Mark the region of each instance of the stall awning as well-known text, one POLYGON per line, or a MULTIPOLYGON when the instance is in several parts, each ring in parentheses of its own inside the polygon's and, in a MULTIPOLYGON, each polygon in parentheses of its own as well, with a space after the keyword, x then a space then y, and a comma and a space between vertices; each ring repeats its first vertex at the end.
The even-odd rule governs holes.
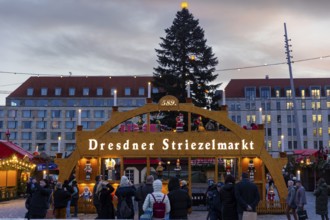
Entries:
POLYGON ((318 150, 312 149, 307 149, 303 150, 294 150, 294 155, 305 156, 317 156, 318 152, 318 150))

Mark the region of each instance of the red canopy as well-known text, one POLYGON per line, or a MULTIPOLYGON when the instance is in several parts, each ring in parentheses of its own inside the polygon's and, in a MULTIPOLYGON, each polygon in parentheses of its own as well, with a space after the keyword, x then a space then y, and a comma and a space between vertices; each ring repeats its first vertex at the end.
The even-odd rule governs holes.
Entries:
POLYGON ((33 157, 33 155, 27 151, 26 151, 20 147, 9 141, 1 140, 0 141, 0 159, 5 158, 7 158, 13 155, 14 154, 16 154, 17 157, 22 159, 23 158, 26 156, 30 159, 34 158, 33 157))
POLYGON ((318 152, 318 150, 312 149, 305 149, 303 150, 294 150, 294 154, 296 155, 303 156, 317 156, 318 152))

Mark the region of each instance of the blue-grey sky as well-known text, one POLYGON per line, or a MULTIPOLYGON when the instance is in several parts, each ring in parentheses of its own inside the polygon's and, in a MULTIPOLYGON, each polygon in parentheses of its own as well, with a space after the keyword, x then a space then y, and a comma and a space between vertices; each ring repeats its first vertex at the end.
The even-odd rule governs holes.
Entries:
MULTIPOLYGON (((63 75, 95 75, 152 75, 153 69, 157 65, 155 48, 159 48, 160 37, 165 37, 165 29, 171 26, 182 1, 178 0, 44 0, 0 0, 0 105, 5 104, 6 91, 13 91, 30 76, 5 72, 63 75)), ((219 61, 217 70, 282 62, 286 61, 284 42, 284 22, 286 22, 289 38, 291 38, 293 60, 298 60, 330 55, 330 0, 278 0, 274 1, 256 0, 190 0, 188 9, 200 23, 205 32, 208 46, 212 47, 215 54, 219 61)), ((218 71, 219 76, 216 82, 223 82, 225 86, 229 80, 235 78, 263 78, 267 74, 271 78, 283 78, 289 76, 288 65, 272 66, 231 71, 218 71)), ((330 63, 330 58, 325 59, 308 61, 293 64, 293 76, 297 78, 312 77, 329 77, 330 63)))

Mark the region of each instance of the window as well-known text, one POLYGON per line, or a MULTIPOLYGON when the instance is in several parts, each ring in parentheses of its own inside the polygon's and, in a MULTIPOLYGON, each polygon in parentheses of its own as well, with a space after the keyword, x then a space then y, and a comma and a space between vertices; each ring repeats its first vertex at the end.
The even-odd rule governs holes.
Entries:
POLYGON ((52 110, 51 113, 51 117, 54 118, 60 118, 61 116, 61 110, 52 110))
POLYGON ((320 102, 311 102, 311 106, 313 110, 318 110, 322 107, 321 106, 320 102))
POLYGON ((316 141, 314 141, 314 149, 318 149, 318 142, 316 141))
POLYGON ((78 100, 73 99, 69 99, 68 101, 67 99, 67 106, 78 106, 78 102, 79 104, 78 100))
POLYGON ((93 99, 93 104, 91 105, 95 106, 99 106, 97 107, 103 106, 107 106, 105 104, 105 100, 103 99, 93 99))
POLYGON ((235 110, 235 104, 230 104, 230 110, 233 111, 235 110))
MULTIPOLYGON (((114 92, 116 89, 117 88, 112 88, 110 92, 110 95, 113 96, 114 96, 114 92)), ((118 91, 117 90, 117 92, 118 92, 118 91)))
POLYGON ((322 128, 318 128, 318 136, 321 137, 323 136, 323 129, 322 128))
POLYGON ((319 122, 318 123, 322 121, 322 115, 312 115, 312 119, 313 123, 319 122))
POLYGON ((97 96, 102 96, 103 94, 103 88, 97 88, 96 93, 97 96))
POLYGON ((34 89, 32 88, 28 88, 27 91, 27 96, 33 96, 34 89))
POLYGON ((303 136, 307 136, 307 128, 303 128, 303 136))
POLYGON ((286 89, 285 93, 286 91, 286 97, 288 98, 292 98, 292 93, 291 89, 286 89))
POLYGON ((65 146, 65 150, 68 151, 74 151, 75 149, 75 144, 73 143, 66 143, 65 146))
POLYGON ((232 115, 231 118, 232 121, 236 122, 236 116, 234 115, 232 115))
POLYGON ((41 96, 47 96, 47 88, 41 88, 41 96))
POLYGON ((280 128, 277 129, 278 136, 281 136, 282 134, 282 129, 280 128))
MULTIPOLYGON (((0 128, 3 128, 3 121, 0 121, 0 128)), ((1 139, 1 134, 0 137, 1 139)))
POLYGON ((271 128, 267 128, 267 135, 270 136, 272 135, 272 131, 271 133, 272 129, 271 128))
POLYGON ((75 132, 65 132, 65 140, 75 140, 75 132))
POLYGON ((288 136, 292 136, 292 129, 290 128, 288 128, 288 136))
POLYGON ((304 149, 307 149, 308 147, 308 142, 306 141, 304 141, 303 144, 304 149))
POLYGON ((245 98, 248 100, 255 100, 256 95, 256 91, 255 87, 246 87, 245 90, 245 98))
POLYGON ((76 111, 74 110, 67 110, 65 113, 65 117, 67 118, 71 118, 71 119, 75 117, 76 111))
POLYGON ((327 97, 330 97, 330 86, 327 86, 325 89, 325 93, 327 97))
POLYGON ((270 88, 271 87, 261 87, 260 90, 260 97, 263 99, 269 99, 271 95, 270 88))
POLYGON ((3 118, 5 114, 4 115, 4 110, 0 110, 0 117, 3 118))
POLYGON ((65 124, 65 128, 68 129, 74 129, 75 127, 75 122, 73 121, 66 121, 65 124))
POLYGON ((31 148, 32 144, 30 143, 22 143, 21 146, 24 150, 29 151, 31 151, 31 148))
POLYGON ((320 87, 318 86, 312 86, 311 89, 311 94, 312 98, 320 98, 321 90, 320 92, 320 87))
POLYGON ((130 96, 131 94, 131 88, 127 87, 125 89, 125 96, 130 96))
POLYGON ((88 110, 82 110, 81 115, 82 118, 89 118, 90 116, 90 111, 88 110))
POLYGON ((305 115, 302 116, 303 122, 303 123, 307 123, 307 116, 305 115))
POLYGON ((31 140, 32 138, 32 133, 30 132, 22 132, 22 140, 31 140))
POLYGON ((240 124, 241 122, 241 116, 239 114, 237 117, 237 123, 240 124))
POLYGON ((58 143, 51 143, 50 150, 51 151, 58 151, 58 143))
POLYGON ((155 87, 152 88, 152 93, 154 94, 159 93, 159 89, 155 87))
POLYGON ((138 95, 140 96, 144 96, 145 94, 145 88, 144 87, 140 87, 138 90, 138 95))
POLYGON ((287 122, 290 123, 292 122, 291 117, 291 115, 287 115, 287 122))
POLYGON ((125 172, 125 176, 127 176, 127 177, 130 181, 130 182, 134 183, 134 169, 126 169, 125 172))
POLYGON ((44 100, 42 99, 40 100, 36 100, 36 106, 41 107, 48 106, 48 100, 44 100))
POLYGON ((281 115, 277 115, 277 123, 281 123, 281 115))
POLYGON ((250 103, 246 103, 245 106, 245 107, 248 111, 250 108, 250 103))
POLYGON ((32 127, 32 121, 22 121, 22 129, 31 129, 32 127))
POLYGON ((326 105, 329 110, 330 108, 330 102, 326 102, 326 105))
POLYGON ((275 97, 277 98, 281 97, 280 88, 276 88, 275 91, 275 97))
POLYGON ((58 137, 62 134, 59 132, 51 132, 50 135, 50 139, 53 140, 58 140, 58 137))
POLYGON ((330 137, 330 127, 328 127, 328 134, 330 137))
POLYGON ((292 141, 288 141, 288 149, 292 149, 292 141))
POLYGON ((13 118, 15 118, 17 115, 17 111, 15 110, 8 110, 7 115, 8 113, 8 117, 13 118))
POLYGON ((57 87, 56 89, 55 87, 55 96, 61 96, 61 93, 62 89, 57 87))
POLYGON ((100 127, 101 125, 102 127, 103 121, 96 121, 94 122, 95 124, 95 129, 100 127))
POLYGON ((88 96, 89 94, 89 88, 83 88, 83 96, 88 96))
POLYGON ((306 103, 303 99, 303 101, 301 101, 301 107, 302 109, 306 109, 306 103))
POLYGON ((301 98, 305 98, 306 94, 306 93, 305 89, 302 89, 300 90, 301 94, 301 98))
POLYGON ((294 106, 292 101, 288 101, 286 104, 286 109, 288 110, 293 109, 294 106))
POLYGON ((236 104, 236 108, 237 110, 241 110, 241 108, 240 104, 236 104))
POLYGON ((251 124, 249 123, 255 123, 256 121, 256 116, 254 115, 247 115, 246 118, 247 123, 251 124))
POLYGON ((20 106, 21 105, 21 101, 19 100, 10 100, 10 106, 20 106))
POLYGON ((46 151, 46 144, 44 143, 37 143, 39 150, 40 151, 46 151))
POLYGON ((61 127, 61 122, 59 121, 52 121, 51 124, 51 128, 54 129, 60 129, 61 127))
POLYGON ((31 111, 32 110, 23 110, 22 113, 22 117, 25 118, 31 118, 31 114, 32 116, 31 111))
POLYGON ((94 110, 94 118, 104 118, 104 110, 94 110))
POLYGON ((69 88, 69 96, 74 96, 75 94, 75 88, 71 88, 73 87, 69 88))
POLYGON ((62 100, 53 99, 55 100, 51 100, 51 106, 55 106, 59 107, 63 106, 62 101, 62 100))
POLYGON ((36 132, 36 140, 46 140, 47 138, 47 132, 36 132))
POLYGON ((16 129, 17 127, 17 121, 8 121, 7 124, 8 129, 16 129))
POLYGON ((38 110, 37 115, 39 118, 45 118, 47 115, 47 110, 38 110))
POLYGON ((37 121, 36 124, 36 128, 39 129, 45 129, 47 126, 47 122, 45 121, 37 121))
POLYGON ((91 129, 90 125, 91 123, 87 121, 82 121, 82 125, 84 129, 91 129))
POLYGON ((277 110, 281 110, 281 103, 280 102, 276 102, 276 108, 277 110))

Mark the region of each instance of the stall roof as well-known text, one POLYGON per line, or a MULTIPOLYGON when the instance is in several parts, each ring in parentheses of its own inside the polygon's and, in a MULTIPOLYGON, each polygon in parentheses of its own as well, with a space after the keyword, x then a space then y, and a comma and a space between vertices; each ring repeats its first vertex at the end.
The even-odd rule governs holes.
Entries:
POLYGON ((316 156, 318 154, 318 150, 312 149, 306 149, 304 150, 294 150, 294 154, 296 155, 305 156, 316 156))
POLYGON ((8 158, 9 157, 13 154, 16 154, 17 157, 22 159, 23 158, 26 156, 30 159, 34 158, 33 157, 33 155, 15 144, 9 141, 4 140, 0 140, 0 159, 4 158, 8 158))

